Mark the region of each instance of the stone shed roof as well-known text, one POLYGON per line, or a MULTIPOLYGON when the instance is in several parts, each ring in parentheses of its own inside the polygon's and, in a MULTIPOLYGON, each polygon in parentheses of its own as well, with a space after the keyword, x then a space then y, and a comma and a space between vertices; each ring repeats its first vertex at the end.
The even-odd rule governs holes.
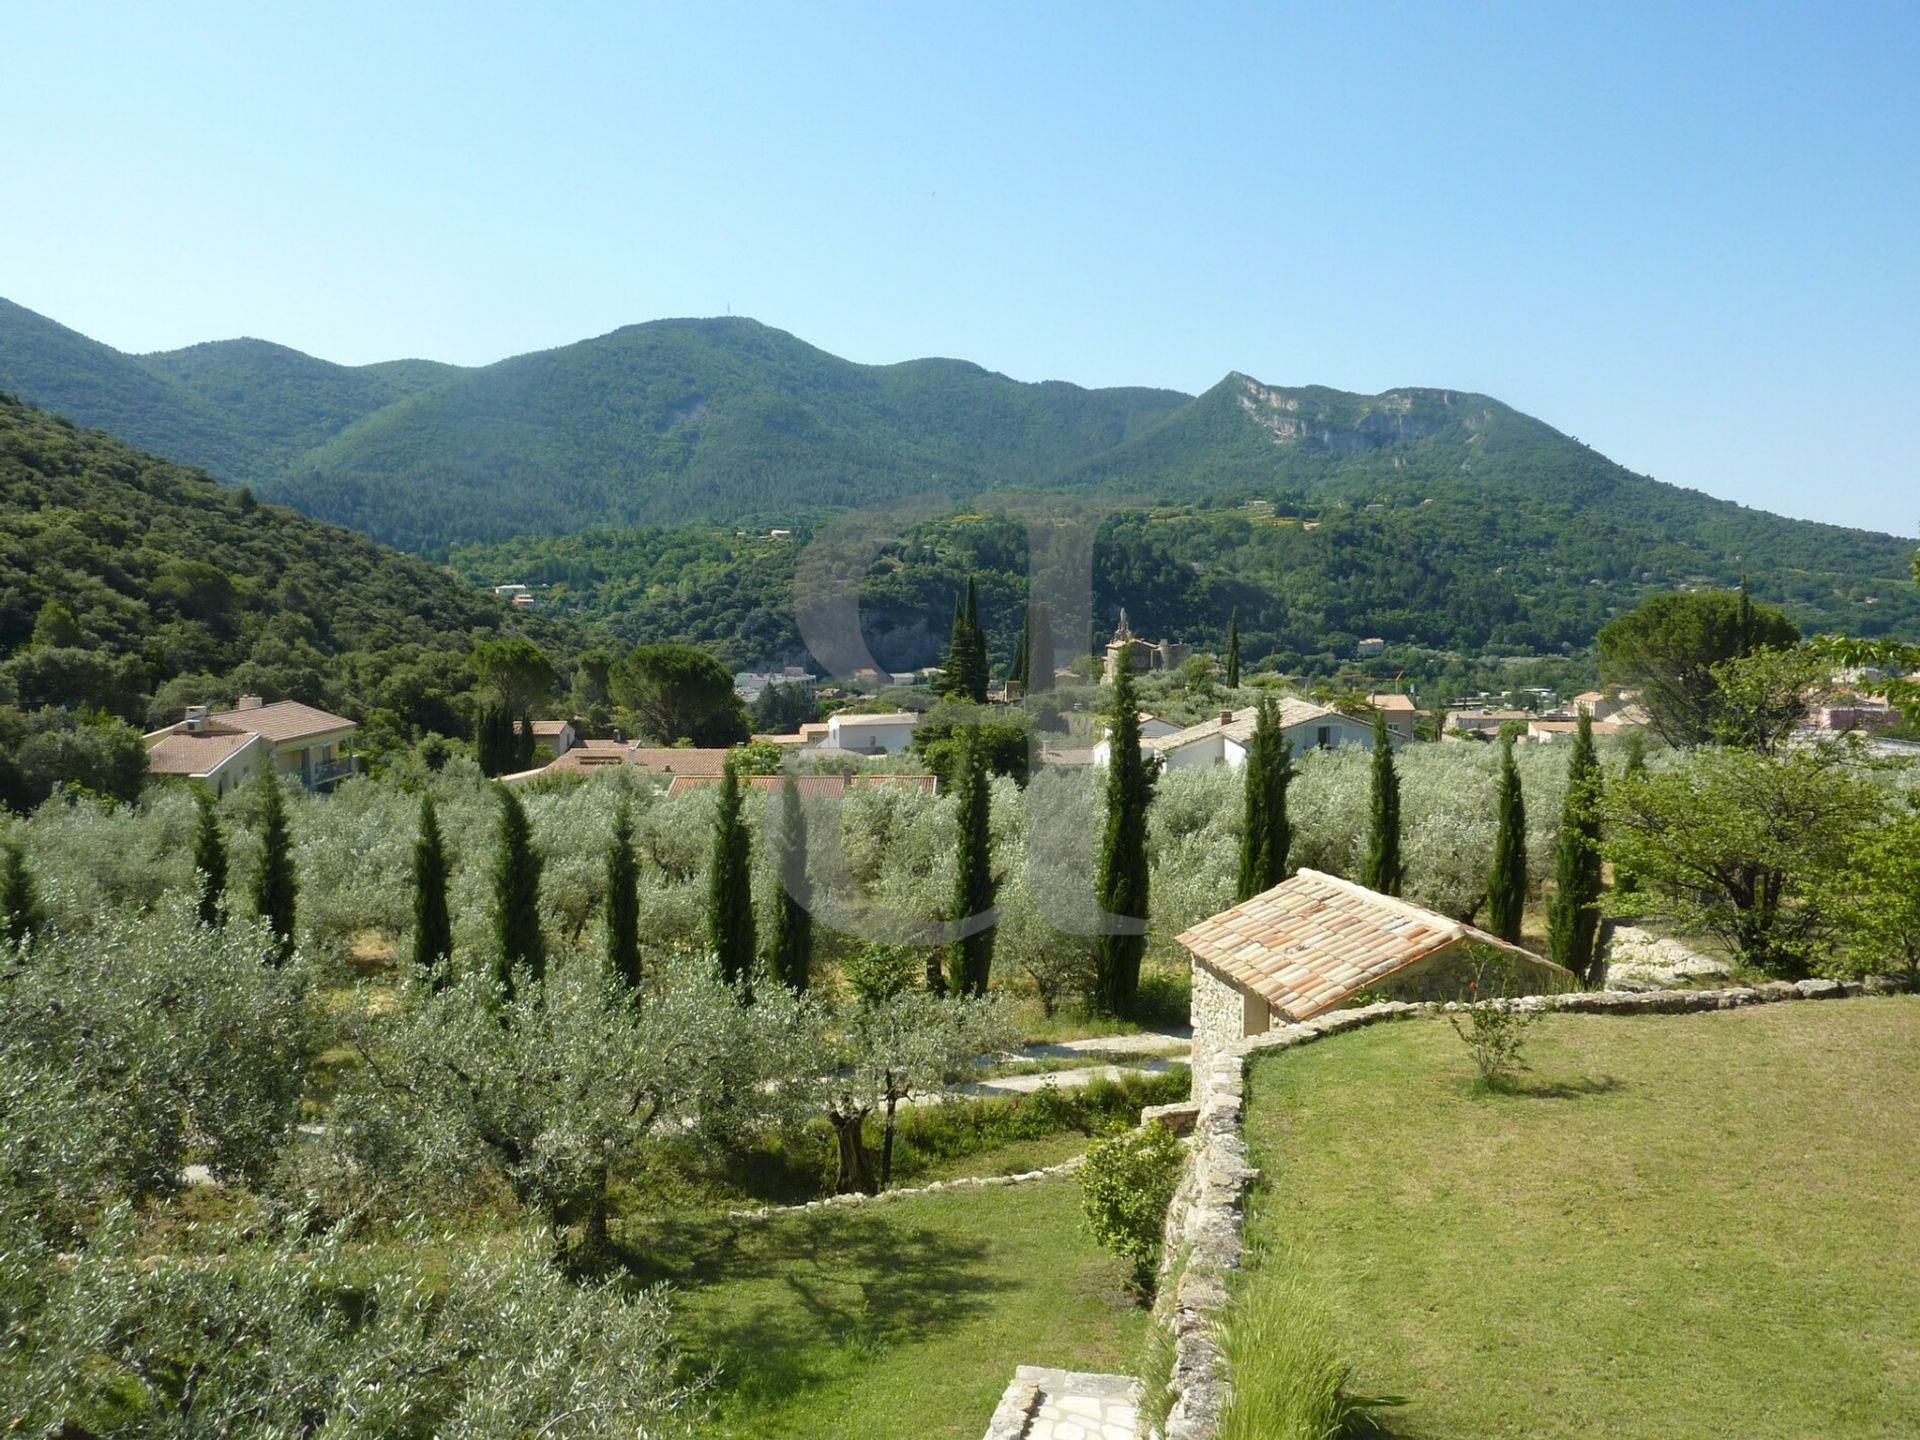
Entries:
POLYGON ((1465 941, 1504 951, 1526 965, 1571 980, 1569 973, 1528 951, 1454 919, 1321 872, 1304 869, 1281 884, 1184 932, 1178 939, 1199 961, 1257 994, 1298 1022, 1339 1005, 1355 993, 1465 941))

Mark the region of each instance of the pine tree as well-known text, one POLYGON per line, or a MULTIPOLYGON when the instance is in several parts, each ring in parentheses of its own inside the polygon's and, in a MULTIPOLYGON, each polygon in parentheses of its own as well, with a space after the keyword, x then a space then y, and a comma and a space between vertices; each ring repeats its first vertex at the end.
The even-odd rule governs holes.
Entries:
POLYGON ((1526 827, 1524 799, 1515 760, 1513 736, 1509 735, 1502 739, 1501 777, 1498 796, 1498 824, 1493 865, 1488 884, 1489 931, 1514 944, 1520 937, 1527 890, 1526 827))
POLYGON ((38 899, 37 890, 21 846, 10 840, 0 844, 0 913, 4 914, 6 939, 17 950, 45 928, 46 920, 38 899))
POLYGON ((222 924, 224 919, 224 895, 229 865, 227 848, 211 796, 204 791, 196 791, 197 820, 194 862, 196 877, 197 913, 201 924, 210 928, 222 924))
POLYGON ((1370 837, 1363 884, 1382 894, 1399 895, 1403 880, 1401 849, 1401 810, 1397 771, 1384 712, 1376 710, 1374 722, 1370 837))
POLYGON ((1240 682, 1241 663, 1240 646, 1240 634, 1237 607, 1231 614, 1225 665, 1225 684, 1228 689, 1238 688, 1240 682))
POLYGON ((413 856, 414 904, 413 962, 418 973, 430 979, 434 991, 445 988, 448 978, 445 967, 450 963, 453 945, 448 900, 449 866, 433 800, 430 795, 423 798, 413 856))
POLYGON ((768 960, 769 971, 797 994, 809 987, 813 944, 811 894, 807 871, 807 828, 799 787, 791 771, 783 777, 778 803, 780 808, 773 836, 773 868, 778 888, 768 960))
POLYGON ((292 857, 289 822, 280 781, 270 768, 261 774, 262 812, 262 860, 254 882, 252 899, 256 913, 267 921, 276 940, 275 963, 283 964, 292 956, 298 885, 292 857))
POLYGON ((1113 713, 1108 733, 1110 750, 1106 781, 1106 816, 1095 898, 1106 917, 1104 924, 1128 932, 1104 931, 1097 939, 1095 965, 1096 1001, 1110 1013, 1126 1016, 1134 1009, 1149 909, 1149 878, 1146 853, 1147 815, 1155 784, 1154 763, 1142 752, 1135 685, 1130 667, 1120 666, 1113 688, 1113 713))
MULTIPOLYGON (((952 912, 952 919, 963 923, 986 914, 993 908, 997 886, 992 871, 990 815, 991 793, 985 757, 974 727, 966 727, 962 734, 957 769, 958 852, 952 912)), ((948 983, 952 993, 979 997, 987 992, 997 929, 989 924, 950 943, 948 961, 948 983)))
POLYGON ((606 865, 606 957, 609 972, 630 992, 638 993, 642 979, 638 932, 638 868, 633 839, 634 829, 630 802, 624 795, 617 804, 606 865))
POLYGON ((1592 734, 1590 713, 1582 711, 1570 760, 1567 793, 1556 849, 1556 890, 1548 912, 1549 957, 1588 984, 1593 981, 1597 966, 1596 942, 1600 920, 1598 903, 1602 888, 1599 810, 1602 780, 1592 734))
POLYGON ((1277 705, 1265 695, 1258 701, 1256 726, 1243 772, 1243 829, 1235 901, 1244 901, 1284 880, 1291 837, 1286 795, 1293 776, 1290 744, 1281 733, 1277 705))
POLYGON ((1027 630, 1027 657, 1024 663, 1027 694, 1043 693, 1054 689, 1054 657, 1052 624, 1049 610, 1044 603, 1036 602, 1029 606, 1027 630))
POLYGON ((743 797, 735 762, 729 757, 724 770, 715 823, 709 878, 708 922, 709 942, 719 964, 721 976, 728 985, 740 987, 743 999, 750 1001, 755 944, 755 924, 751 894, 750 837, 742 814, 743 797))
POLYGON ((530 823, 516 795, 505 786, 497 786, 502 808, 494 874, 496 943, 495 978, 503 999, 512 1000, 517 992, 516 967, 525 967, 536 987, 544 981, 546 954, 539 914, 539 890, 543 861, 533 844, 530 823))

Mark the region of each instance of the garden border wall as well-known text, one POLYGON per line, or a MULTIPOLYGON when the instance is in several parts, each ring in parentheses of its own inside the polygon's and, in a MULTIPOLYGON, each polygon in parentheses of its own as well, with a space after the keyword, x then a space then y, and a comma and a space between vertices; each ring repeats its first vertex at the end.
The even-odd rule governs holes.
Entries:
MULTIPOLYGON (((1387 1002, 1291 1023, 1224 1048, 1193 1071, 1194 1150, 1165 1218, 1163 1256, 1155 1318, 1172 1339, 1171 1405, 1162 1434, 1165 1440, 1213 1440, 1232 1391, 1217 1330, 1227 1304, 1229 1279, 1243 1262, 1245 1202, 1258 1173, 1249 1163, 1243 1131, 1245 1078, 1250 1059, 1263 1052, 1293 1048, 1326 1036, 1379 1023, 1467 1009, 1457 1002, 1387 1002)), ((1630 1015, 1696 1013, 1797 1000, 1841 999, 1866 993, 1867 986, 1823 978, 1711 990, 1573 992, 1490 1002, 1517 1010, 1630 1015)))

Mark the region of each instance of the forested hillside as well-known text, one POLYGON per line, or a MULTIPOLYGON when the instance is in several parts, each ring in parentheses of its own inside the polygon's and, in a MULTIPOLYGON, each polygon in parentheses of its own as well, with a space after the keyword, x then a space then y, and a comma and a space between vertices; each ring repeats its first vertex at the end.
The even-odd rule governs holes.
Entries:
POLYGON ((471 682, 463 666, 474 639, 527 623, 494 598, 438 568, 343 530, 256 501, 250 491, 221 486, 203 475, 0 396, 0 700, 22 707, 91 705, 140 725, 171 720, 188 700, 230 700, 242 690, 347 708, 357 715, 384 709, 398 725, 458 734, 457 705, 471 682))
MULTIPOLYGON (((1747 570, 1758 592, 1792 606, 1803 623, 1873 635, 1914 628, 1902 587, 1911 540, 1778 517, 1635 475, 1578 441, 1485 396, 1430 388, 1361 396, 1319 387, 1280 388, 1235 372, 1196 399, 1170 391, 1025 384, 956 360, 854 365, 749 319, 663 320, 472 370, 420 361, 343 368, 263 341, 228 341, 143 357, 126 356, 15 306, 0 304, 0 385, 315 515, 433 557, 461 545, 501 543, 499 552, 467 552, 467 568, 511 579, 532 563, 567 570, 589 555, 607 583, 576 599, 641 635, 656 627, 648 596, 661 587, 696 586, 656 628, 705 632, 747 662, 791 650, 777 569, 742 551, 749 574, 733 575, 713 555, 732 548, 730 530, 691 541, 648 531, 551 544, 533 537, 664 524, 804 526, 842 508, 930 494, 988 510, 1014 491, 1091 496, 1145 513, 1187 503, 1226 516, 1241 499, 1264 498, 1322 529, 1221 519, 1124 521, 1103 600, 1166 632, 1215 635, 1235 605, 1280 655, 1340 654, 1360 634, 1453 650, 1584 648, 1598 625, 1649 587, 1731 582, 1747 570), (697 569, 669 574, 692 542, 697 569), (1149 558, 1153 546, 1179 558, 1171 567, 1149 558)), ((893 658, 927 658, 939 617, 900 615, 893 658)))
MULTIPOLYGON (((1136 633, 1219 649, 1237 609, 1245 656, 1285 669, 1327 674, 1351 661, 1359 638, 1378 635, 1392 646, 1381 665, 1437 673, 1451 656, 1585 653, 1598 627, 1648 594, 1697 584, 1734 585, 1747 568, 1755 594, 1781 604, 1807 629, 1876 634, 1920 633, 1920 601, 1908 578, 1912 546, 1888 541, 1864 560, 1836 530, 1833 552, 1795 553, 1790 529, 1755 527, 1744 553, 1669 534, 1661 517, 1602 519, 1544 501, 1484 508, 1462 498, 1316 503, 1282 493, 1271 502, 1274 514, 1200 504, 1119 511, 1103 522, 1095 552, 1096 624, 1109 630, 1124 604, 1136 633)), ((804 659, 791 604, 795 551, 809 535, 784 540, 727 529, 652 527, 522 539, 456 551, 455 568, 478 583, 543 584, 542 608, 597 621, 630 640, 673 638, 712 646, 738 668, 804 659)), ((887 549, 863 583, 862 611, 873 655, 894 670, 935 663, 942 654, 954 598, 975 575, 995 658, 1005 661, 1021 623, 1027 559, 1026 530, 1012 519, 969 513, 917 527, 887 549)))

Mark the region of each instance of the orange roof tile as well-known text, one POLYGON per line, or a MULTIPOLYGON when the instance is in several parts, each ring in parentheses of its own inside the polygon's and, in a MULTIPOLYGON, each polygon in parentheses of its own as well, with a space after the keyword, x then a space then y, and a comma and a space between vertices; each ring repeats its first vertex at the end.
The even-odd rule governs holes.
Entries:
POLYGON ((1337 1006, 1355 993, 1463 941, 1489 946, 1567 981, 1572 977, 1558 966, 1481 930, 1410 903, 1316 871, 1304 869, 1281 884, 1186 931, 1177 938, 1200 962, 1255 992, 1297 1022, 1337 1006))
POLYGON ((297 701, 287 700, 245 709, 214 713, 207 718, 212 722, 255 732, 274 742, 297 740, 356 728, 354 721, 297 701))

